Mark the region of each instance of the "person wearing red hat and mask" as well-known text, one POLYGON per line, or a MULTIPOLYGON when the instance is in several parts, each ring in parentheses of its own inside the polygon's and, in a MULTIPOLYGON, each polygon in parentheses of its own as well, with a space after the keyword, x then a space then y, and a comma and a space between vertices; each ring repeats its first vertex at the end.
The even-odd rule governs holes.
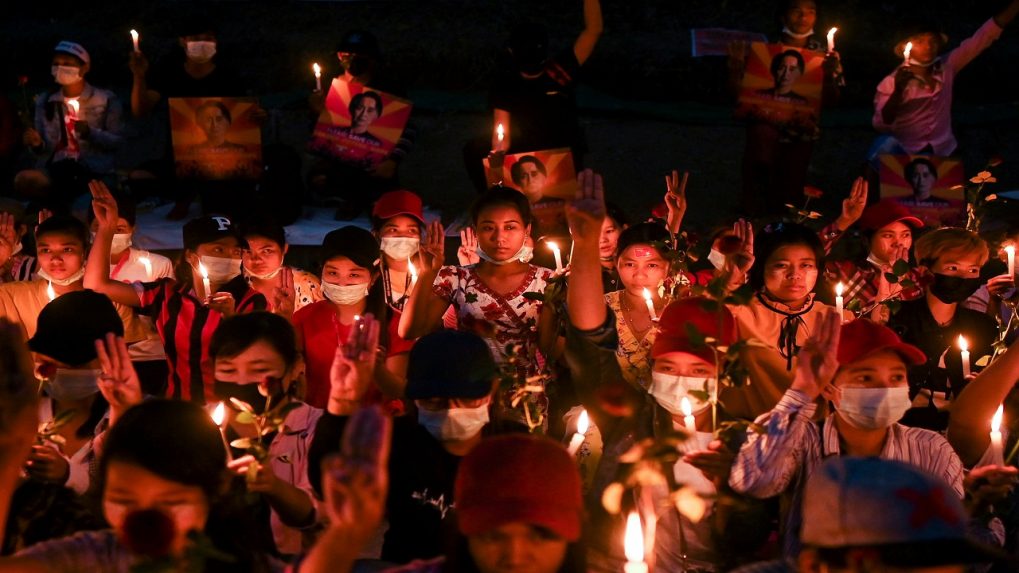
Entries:
POLYGON ((738 452, 728 483, 734 490, 758 498, 767 498, 782 494, 792 502, 785 520, 784 554, 794 558, 798 553, 803 485, 825 458, 831 456, 867 456, 902 461, 946 481, 961 499, 963 495, 963 470, 961 460, 943 436, 932 431, 904 426, 898 423, 910 406, 907 367, 924 363, 926 358, 921 350, 902 341, 891 329, 869 320, 861 319, 840 326, 839 316, 828 314, 800 352, 793 383, 773 410, 756 420, 765 429, 761 434, 748 430, 748 440, 738 452), (819 422, 814 421, 818 396, 834 404, 834 411, 819 422))

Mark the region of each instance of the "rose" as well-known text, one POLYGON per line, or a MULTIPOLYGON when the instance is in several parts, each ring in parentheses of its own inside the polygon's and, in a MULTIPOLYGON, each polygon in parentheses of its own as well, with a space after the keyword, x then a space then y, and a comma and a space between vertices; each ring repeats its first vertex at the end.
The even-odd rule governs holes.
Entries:
POLYGON ((819 188, 812 186, 808 185, 804 187, 803 193, 806 197, 815 199, 823 197, 823 191, 819 188))

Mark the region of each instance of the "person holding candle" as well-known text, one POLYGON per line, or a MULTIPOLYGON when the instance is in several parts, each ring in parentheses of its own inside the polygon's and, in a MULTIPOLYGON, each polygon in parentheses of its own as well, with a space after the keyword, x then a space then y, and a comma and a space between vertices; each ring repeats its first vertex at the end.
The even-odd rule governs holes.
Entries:
MULTIPOLYGON (((1004 210, 997 216, 1003 216, 1008 222, 1004 234, 992 234, 981 232, 981 236, 987 239, 992 253, 997 252, 997 260, 992 256, 982 271, 983 276, 991 275, 986 284, 982 286, 971 296, 961 304, 963 307, 984 313, 992 317, 1000 317, 1001 324, 1008 324, 1012 314, 1012 306, 1019 298, 1019 291, 1016 287, 1017 274, 1008 272, 1010 259, 1009 248, 1014 251, 1019 243, 1019 228, 1015 228, 1015 219, 1007 218, 1019 213, 1004 210)), ((1019 333, 1014 331, 1006 335, 1005 343, 1011 345, 1019 333)))
POLYGON ((323 300, 319 278, 312 274, 283 263, 289 248, 284 227, 271 219, 265 218, 257 218, 241 223, 241 235, 247 246, 242 255, 242 271, 252 288, 262 294, 269 303, 269 310, 289 320, 293 318, 294 312, 310 304, 323 300))
POLYGON ((221 216, 202 217, 188 222, 183 228, 184 251, 175 268, 175 276, 154 281, 125 284, 109 278, 110 250, 119 217, 116 203, 110 191, 101 182, 92 182, 93 206, 97 223, 96 240, 89 254, 85 272, 85 286, 109 296, 114 302, 136 308, 138 313, 152 318, 163 342, 169 370, 166 396, 203 403, 213 398, 213 368, 207 352, 212 333, 223 318, 236 314, 265 309, 267 305, 265 297, 251 288, 241 273, 242 240, 231 219, 221 216), (202 268, 206 269, 211 292, 204 292, 202 268))
POLYGON ((960 357, 959 336, 965 337, 971 358, 970 370, 977 373, 976 360, 992 353, 991 345, 997 339, 997 324, 985 314, 959 306, 981 286, 980 270, 988 258, 987 244, 974 233, 960 228, 943 228, 929 232, 915 243, 916 258, 929 282, 922 298, 903 303, 888 323, 904 340, 919 347, 929 359, 923 364, 909 369, 909 383, 916 408, 905 418, 904 423, 939 430, 944 430, 948 418, 947 405, 967 383, 960 357))

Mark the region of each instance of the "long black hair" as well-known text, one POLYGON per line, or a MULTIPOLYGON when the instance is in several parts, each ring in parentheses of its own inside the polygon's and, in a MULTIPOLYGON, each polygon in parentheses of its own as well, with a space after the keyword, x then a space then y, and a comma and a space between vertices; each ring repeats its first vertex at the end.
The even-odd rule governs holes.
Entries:
POLYGON ((811 249, 815 257, 816 265, 819 270, 819 278, 824 265, 824 248, 816 231, 797 223, 782 222, 767 225, 755 238, 754 253, 755 261, 750 271, 749 282, 755 290, 763 289, 765 268, 767 261, 779 248, 795 245, 801 245, 811 249))

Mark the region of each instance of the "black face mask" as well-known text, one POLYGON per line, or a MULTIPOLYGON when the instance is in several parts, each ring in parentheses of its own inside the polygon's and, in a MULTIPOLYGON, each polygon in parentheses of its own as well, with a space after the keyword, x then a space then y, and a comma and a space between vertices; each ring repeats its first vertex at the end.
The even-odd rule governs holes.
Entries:
POLYGON ((965 300, 981 287, 982 281, 978 278, 966 278, 934 273, 934 281, 930 288, 933 295, 941 301, 947 304, 952 304, 961 302, 965 300))
POLYGON ((267 397, 262 395, 259 391, 259 384, 255 383, 241 384, 226 382, 222 382, 217 380, 214 384, 214 392, 216 396, 229 404, 229 398, 235 398, 252 406, 253 410, 257 413, 264 412, 266 405, 267 397))
POLYGON ((371 71, 374 64, 372 58, 354 54, 356 55, 341 57, 340 62, 344 69, 354 76, 361 76, 371 71))

